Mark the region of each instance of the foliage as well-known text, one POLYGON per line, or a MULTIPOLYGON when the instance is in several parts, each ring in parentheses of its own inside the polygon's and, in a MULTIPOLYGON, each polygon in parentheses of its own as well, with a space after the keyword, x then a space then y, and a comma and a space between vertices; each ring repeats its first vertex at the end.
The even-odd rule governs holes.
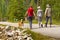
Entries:
MULTIPOLYGON (((15 19, 21 20, 19 19, 24 19, 24 16, 26 11, 30 5, 32 5, 34 9, 34 10, 36 14, 37 8, 37 3, 36 5, 37 1, 36 3, 37 0, 28 0, 26 3, 26 0, 0 0, 0 18, 5 18, 6 16, 8 20, 13 21, 15 20, 13 19, 17 20, 15 19)), ((60 11, 59 13, 60 9, 60 0, 41 0, 40 3, 40 5, 44 13, 46 6, 47 3, 51 5, 52 9, 52 18, 56 20, 60 20, 59 17, 60 19, 60 11)))
POLYGON ((1 18, 7 17, 9 19, 7 20, 14 21, 14 19, 16 19, 20 20, 22 18, 23 19, 25 11, 24 5, 23 4, 23 0, 0 0, 0 4, 1 2, 0 7, 0 12, 1 16, 0 14, 1 18))
POLYGON ((56 20, 60 20, 59 17, 60 19, 60 11, 59 13, 60 7, 60 1, 59 3, 60 0, 42 0, 40 6, 41 4, 41 6, 43 10, 44 13, 46 6, 46 4, 50 4, 52 9, 52 18, 56 20))

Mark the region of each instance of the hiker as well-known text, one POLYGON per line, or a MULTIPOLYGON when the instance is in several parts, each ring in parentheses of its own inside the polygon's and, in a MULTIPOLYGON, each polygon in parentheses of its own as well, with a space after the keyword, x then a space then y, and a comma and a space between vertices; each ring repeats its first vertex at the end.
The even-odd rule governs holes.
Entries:
POLYGON ((45 27, 47 27, 48 22, 50 19, 50 26, 51 28, 52 20, 51 15, 52 17, 51 13, 52 15, 52 10, 50 5, 48 4, 47 3, 45 12, 46 20, 45 27))
POLYGON ((35 16, 34 10, 32 6, 30 6, 27 11, 25 15, 25 16, 28 15, 28 20, 30 25, 30 29, 32 29, 32 22, 33 16, 35 16))
POLYGON ((37 14, 38 20, 39 28, 42 27, 43 27, 42 22, 42 8, 41 10, 40 6, 37 7, 38 11, 37 9, 37 14))

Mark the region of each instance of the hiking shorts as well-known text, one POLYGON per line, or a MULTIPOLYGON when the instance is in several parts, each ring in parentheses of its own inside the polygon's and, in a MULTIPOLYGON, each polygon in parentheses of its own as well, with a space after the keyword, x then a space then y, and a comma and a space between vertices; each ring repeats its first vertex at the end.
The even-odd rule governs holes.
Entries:
POLYGON ((38 22, 42 22, 42 17, 38 17, 38 22))

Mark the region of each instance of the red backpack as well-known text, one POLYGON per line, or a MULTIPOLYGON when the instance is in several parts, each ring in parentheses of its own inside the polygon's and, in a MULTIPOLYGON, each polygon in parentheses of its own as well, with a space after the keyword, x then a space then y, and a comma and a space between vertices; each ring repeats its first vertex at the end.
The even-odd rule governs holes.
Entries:
POLYGON ((31 16, 29 17, 33 16, 33 8, 31 6, 28 10, 28 16, 31 16))

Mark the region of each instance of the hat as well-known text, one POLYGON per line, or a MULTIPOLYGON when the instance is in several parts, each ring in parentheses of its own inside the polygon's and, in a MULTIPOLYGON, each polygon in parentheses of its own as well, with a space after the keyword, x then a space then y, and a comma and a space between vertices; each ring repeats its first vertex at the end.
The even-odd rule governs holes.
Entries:
POLYGON ((46 7, 50 7, 49 3, 48 5, 47 3, 46 7))
POLYGON ((40 7, 41 6, 36 7, 39 9, 40 7))

